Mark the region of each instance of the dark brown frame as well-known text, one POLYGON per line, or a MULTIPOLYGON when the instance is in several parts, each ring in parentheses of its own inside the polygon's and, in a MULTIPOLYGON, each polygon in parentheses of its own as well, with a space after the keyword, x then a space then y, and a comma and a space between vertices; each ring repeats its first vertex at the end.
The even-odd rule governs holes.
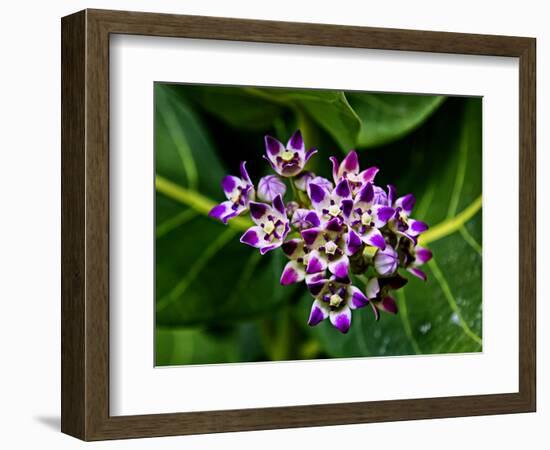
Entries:
POLYGON ((390 421, 525 412, 536 411, 536 247, 535 63, 536 43, 534 38, 498 36, 267 21, 98 10, 86 10, 62 18, 62 410, 61 427, 63 432, 85 440, 92 440, 205 433, 390 421), (109 416, 109 75, 109 34, 126 34, 359 48, 518 57, 520 76, 520 138, 519 142, 520 184, 519 339, 519 392, 501 394, 283 407, 239 410, 128 416, 109 416))

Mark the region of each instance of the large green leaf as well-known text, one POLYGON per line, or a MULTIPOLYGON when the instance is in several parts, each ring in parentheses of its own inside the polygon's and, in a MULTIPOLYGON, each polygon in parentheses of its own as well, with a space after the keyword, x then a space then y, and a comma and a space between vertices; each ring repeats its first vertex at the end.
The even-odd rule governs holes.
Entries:
POLYGON ((361 126, 357 141, 357 147, 361 148, 378 146, 395 140, 405 135, 423 123, 441 104, 445 100, 444 96, 416 95, 376 94, 372 93, 346 92, 350 104, 361 120, 361 126))
POLYGON ((157 180, 156 213, 157 236, 156 243, 156 307, 157 325, 172 326, 223 323, 247 319, 272 309, 285 302, 294 289, 280 289, 279 278, 284 262, 282 255, 274 252, 261 258, 256 250, 241 244, 238 238, 247 226, 247 219, 234 219, 228 227, 205 216, 214 203, 210 198, 222 199, 220 181, 226 172, 201 122, 185 97, 180 95, 180 87, 157 84, 155 88, 156 102, 156 170, 157 180))
MULTIPOLYGON (((403 184, 421 195, 415 216, 434 226, 426 235, 424 242, 433 250, 434 258, 427 266, 429 280, 425 283, 404 272, 411 282, 397 294, 399 315, 383 314, 379 322, 375 322, 369 309, 354 312, 350 333, 343 336, 327 322, 309 330, 320 341, 325 352, 333 357, 400 355, 419 353, 477 352, 481 350, 482 317, 481 278, 481 99, 468 99, 462 114, 462 119, 453 124, 449 123, 450 114, 443 114, 432 124, 436 132, 426 140, 427 148, 411 154, 401 155, 403 164, 409 173, 409 178, 402 176, 403 184)), ((298 314, 303 322, 307 320, 311 300, 306 297, 300 304, 298 314)))

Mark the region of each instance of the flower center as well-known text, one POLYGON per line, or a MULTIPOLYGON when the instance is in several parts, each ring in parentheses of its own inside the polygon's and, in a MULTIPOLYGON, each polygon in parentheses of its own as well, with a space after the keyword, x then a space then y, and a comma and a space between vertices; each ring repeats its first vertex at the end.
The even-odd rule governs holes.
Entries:
POLYGON ((264 225, 264 231, 268 234, 270 234, 274 231, 275 227, 275 223, 274 225, 273 221, 267 221, 264 225))
POLYGON ((403 211, 402 210, 399 214, 400 219, 404 222, 406 223, 408 218, 407 214, 403 211))
POLYGON ((331 205, 328 210, 330 215, 334 217, 338 216, 340 214, 341 210, 338 205, 334 204, 335 205, 331 205))
POLYGON ((337 294, 333 294, 330 298, 329 302, 331 307, 338 307, 341 303, 343 299, 337 294))
POLYGON ((332 254, 332 255, 336 252, 337 248, 337 246, 334 242, 330 241, 325 244, 325 252, 328 254, 332 254))
POLYGON ((372 220, 372 216, 366 212, 362 214, 361 219, 361 223, 366 226, 370 225, 370 224, 372 220))
POLYGON ((286 150, 281 154, 281 158, 285 161, 287 162, 293 159, 294 155, 293 152, 289 151, 290 150, 286 150))

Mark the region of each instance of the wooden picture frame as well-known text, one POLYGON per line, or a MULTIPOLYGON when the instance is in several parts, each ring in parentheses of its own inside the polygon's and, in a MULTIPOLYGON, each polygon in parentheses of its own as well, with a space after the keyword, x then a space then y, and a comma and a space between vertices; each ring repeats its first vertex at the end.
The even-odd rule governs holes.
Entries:
POLYGON ((62 432, 86 440, 112 439, 315 426, 495 414, 536 411, 536 271, 535 52, 536 40, 531 38, 280 22, 98 10, 86 10, 62 18, 62 387, 62 432), (110 34, 124 34, 375 49, 513 57, 519 58, 520 82, 519 116, 520 120, 520 185, 519 330, 519 392, 514 393, 268 408, 130 416, 109 416, 109 38, 110 34))

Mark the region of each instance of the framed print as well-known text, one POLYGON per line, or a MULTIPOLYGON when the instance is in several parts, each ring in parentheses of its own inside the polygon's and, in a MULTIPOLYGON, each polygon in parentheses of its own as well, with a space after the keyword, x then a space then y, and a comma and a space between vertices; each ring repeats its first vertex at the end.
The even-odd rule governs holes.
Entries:
POLYGON ((85 440, 94 440, 389 421, 535 411, 536 401, 535 276, 535 39, 528 38, 95 10, 87 10, 62 18, 62 431, 85 440))

